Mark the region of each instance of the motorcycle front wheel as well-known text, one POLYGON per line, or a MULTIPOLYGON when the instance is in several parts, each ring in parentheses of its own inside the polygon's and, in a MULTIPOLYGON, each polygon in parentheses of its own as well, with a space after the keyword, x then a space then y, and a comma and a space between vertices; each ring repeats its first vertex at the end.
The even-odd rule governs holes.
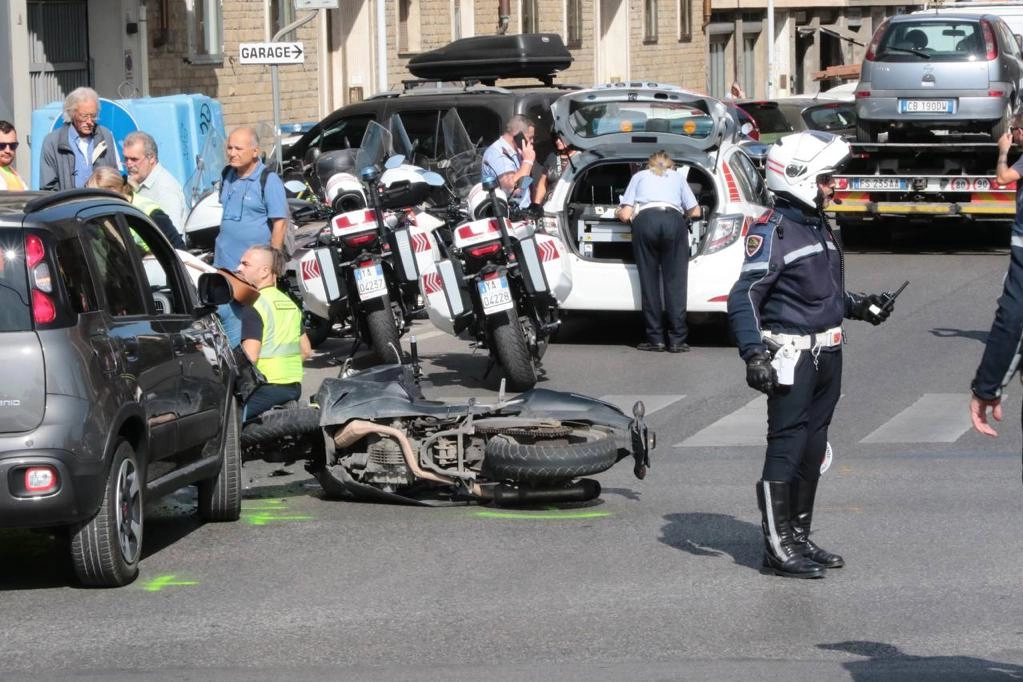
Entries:
POLYGON ((509 390, 518 392, 527 390, 533 387, 538 379, 532 356, 515 309, 502 311, 487 318, 488 330, 498 362, 504 370, 509 390))
POLYGON ((506 433, 498 433, 486 443, 482 473, 490 479, 527 483, 552 483, 565 481, 607 470, 617 462, 618 447, 613 434, 603 429, 589 428, 575 428, 566 436, 553 439, 533 439, 519 429, 506 433))

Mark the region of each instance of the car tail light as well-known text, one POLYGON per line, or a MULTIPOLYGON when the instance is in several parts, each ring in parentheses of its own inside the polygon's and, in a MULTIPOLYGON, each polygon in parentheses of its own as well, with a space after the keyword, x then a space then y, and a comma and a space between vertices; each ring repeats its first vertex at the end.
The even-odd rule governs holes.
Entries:
POLYGON ((474 258, 481 258, 485 256, 493 254, 500 250, 501 244, 496 241, 472 247, 467 249, 467 253, 474 258))
POLYGON ((53 322, 56 318, 56 307, 50 295, 53 291, 50 269, 46 261, 46 256, 44 244, 38 236, 29 234, 25 238, 25 245, 26 261, 32 290, 31 295, 33 319, 36 324, 47 324, 53 322))
POLYGON ((43 495, 51 493, 57 490, 59 483, 59 478, 56 469, 51 466, 34 466, 26 469, 24 475, 24 488, 26 492, 32 495, 43 495))
POLYGON ((988 94, 989 97, 995 97, 1000 98, 1004 96, 1005 92, 1004 91, 996 90, 989 90, 987 94, 988 94))
POLYGON ((866 98, 871 96, 871 92, 868 90, 864 90, 860 91, 855 91, 854 96, 860 98, 866 98))
POLYGON ((365 233, 352 236, 347 236, 342 238, 345 244, 350 247, 358 247, 372 242, 376 238, 376 234, 372 232, 365 233))
POLYGON ((875 59, 877 51, 880 41, 888 26, 889 20, 885 19, 874 33, 864 58, 867 62, 875 59))
POLYGON ((984 39, 985 49, 985 59, 989 61, 993 60, 997 58, 997 45, 994 38, 994 33, 990 22, 986 20, 981 20, 981 26, 984 39))
POLYGON ((744 223, 744 216, 739 214, 720 216, 713 220, 703 251, 703 256, 720 251, 734 243, 741 236, 744 223))

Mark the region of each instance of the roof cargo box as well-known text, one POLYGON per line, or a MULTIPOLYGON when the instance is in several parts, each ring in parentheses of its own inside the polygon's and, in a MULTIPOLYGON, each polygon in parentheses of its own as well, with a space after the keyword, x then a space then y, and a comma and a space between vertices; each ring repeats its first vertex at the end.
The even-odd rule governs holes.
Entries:
POLYGON ((548 82, 554 73, 568 68, 572 62, 572 57, 559 35, 551 33, 477 36, 459 39, 443 47, 419 54, 411 58, 408 65, 409 71, 418 78, 442 81, 468 80, 489 81, 505 78, 537 78, 548 82))

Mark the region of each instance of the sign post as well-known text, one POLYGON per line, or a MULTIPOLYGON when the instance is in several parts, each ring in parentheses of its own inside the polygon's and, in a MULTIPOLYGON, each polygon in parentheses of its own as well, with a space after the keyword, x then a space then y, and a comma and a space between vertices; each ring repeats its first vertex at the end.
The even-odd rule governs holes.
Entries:
MULTIPOLYGON (((277 171, 281 170, 282 164, 279 79, 278 68, 279 64, 301 64, 305 62, 305 51, 303 42, 281 42, 281 37, 313 20, 321 9, 339 9, 339 0, 294 0, 295 10, 309 10, 308 14, 281 28, 268 43, 241 43, 239 58, 240 64, 270 64, 271 70, 275 149, 274 155, 277 171)), ((318 46, 321 51, 324 46, 318 46)))

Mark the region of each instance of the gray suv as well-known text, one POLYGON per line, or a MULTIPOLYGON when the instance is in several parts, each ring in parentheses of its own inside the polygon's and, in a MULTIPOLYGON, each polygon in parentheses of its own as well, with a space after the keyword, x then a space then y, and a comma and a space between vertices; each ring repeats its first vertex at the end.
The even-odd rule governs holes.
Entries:
POLYGON ((241 484, 238 411, 232 392, 236 369, 225 334, 211 309, 199 306, 194 286, 166 238, 146 216, 114 194, 97 190, 76 190, 54 194, 33 192, 0 194, 0 355, 6 379, 0 385, 0 528, 58 528, 68 530, 72 566, 79 580, 86 585, 119 586, 135 580, 142 551, 144 502, 191 484, 198 484, 200 516, 211 521, 234 521, 240 516, 241 484))
POLYGON ((1023 59, 1018 39, 1003 20, 994 15, 959 14, 952 12, 928 12, 893 16, 883 22, 874 34, 862 64, 860 79, 855 92, 858 141, 873 142, 883 132, 929 129, 988 133, 996 139, 1006 132, 1008 117, 1020 106, 1023 89, 1023 59))

